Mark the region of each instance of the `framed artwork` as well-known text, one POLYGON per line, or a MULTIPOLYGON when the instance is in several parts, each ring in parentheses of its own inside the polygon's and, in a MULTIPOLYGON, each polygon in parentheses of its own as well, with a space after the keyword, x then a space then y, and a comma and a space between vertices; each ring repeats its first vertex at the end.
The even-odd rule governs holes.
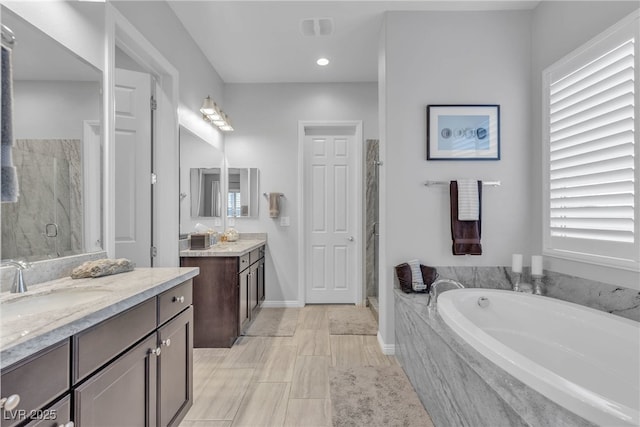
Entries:
POLYGON ((427 105, 427 160, 500 160, 500 105, 427 105))

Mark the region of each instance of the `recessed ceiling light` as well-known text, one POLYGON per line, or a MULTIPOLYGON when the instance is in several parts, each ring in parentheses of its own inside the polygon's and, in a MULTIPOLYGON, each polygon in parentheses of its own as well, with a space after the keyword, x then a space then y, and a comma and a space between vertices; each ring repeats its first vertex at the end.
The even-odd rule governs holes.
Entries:
POLYGON ((330 61, 326 58, 320 58, 315 62, 320 66, 324 66, 328 65, 330 61))

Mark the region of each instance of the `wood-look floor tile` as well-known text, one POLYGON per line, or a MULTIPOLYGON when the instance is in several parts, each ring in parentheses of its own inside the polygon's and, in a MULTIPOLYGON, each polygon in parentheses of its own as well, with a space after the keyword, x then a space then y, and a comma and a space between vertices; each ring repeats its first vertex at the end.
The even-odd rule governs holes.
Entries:
POLYGON ((179 427, 232 427, 232 421, 222 420, 183 420, 179 425, 179 427))
POLYGON ((187 414, 185 419, 192 420, 233 420, 254 374, 254 369, 227 369, 217 368, 214 373, 199 390, 199 394, 195 396, 193 406, 187 414))
POLYGON ((332 427, 332 422, 331 403, 330 399, 290 399, 288 403, 287 413, 284 426, 289 427, 332 427))
POLYGON ((267 338, 262 337, 240 337, 230 350, 221 366, 223 368, 253 368, 258 367, 263 353, 265 351, 267 338))
POLYGON ((194 395, 197 395, 202 387, 204 387, 206 383, 214 372, 216 368, 222 364, 229 349, 223 349, 227 352, 216 351, 221 349, 194 349, 193 358, 194 358, 193 367, 193 381, 194 395))
POLYGON ((282 426, 285 418, 290 389, 290 383, 285 382, 281 383, 253 383, 247 391, 232 425, 235 427, 244 426, 262 426, 269 427, 282 426))
POLYGON ((299 314, 299 322, 297 328, 302 329, 320 330, 324 329, 328 330, 328 325, 327 308, 323 305, 310 305, 304 307, 299 314))
POLYGON ((299 329, 296 333, 294 338, 298 347, 298 354, 302 355, 327 356, 331 355, 329 336, 328 330, 321 330, 299 329))
POLYGON ((260 382, 291 382, 293 374, 297 353, 297 346, 293 345, 272 345, 265 350, 259 367, 256 369, 253 381, 260 382))
POLYGON ((298 356, 296 360, 291 390, 291 398, 298 398, 307 399, 311 398, 324 399, 329 397, 329 358, 325 356, 298 356))
POLYGON ((365 366, 365 357, 363 349, 364 345, 363 336, 357 335, 330 335, 331 349, 331 366, 336 367, 361 366, 365 366))
POLYGON ((394 364, 394 357, 383 354, 379 344, 376 336, 364 336, 364 345, 363 349, 365 360, 365 366, 388 366, 394 364))

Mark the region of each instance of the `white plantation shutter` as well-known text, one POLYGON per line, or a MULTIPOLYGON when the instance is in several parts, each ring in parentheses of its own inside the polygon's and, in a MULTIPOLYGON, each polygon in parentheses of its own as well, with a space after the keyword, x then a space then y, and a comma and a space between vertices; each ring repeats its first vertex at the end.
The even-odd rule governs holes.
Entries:
POLYGON ((638 232, 638 137, 636 130, 638 103, 638 16, 630 22, 609 31, 572 55, 549 68, 544 72, 545 108, 544 112, 546 148, 545 252, 554 255, 561 253, 570 258, 588 259, 595 258, 600 263, 637 268, 639 255, 638 232))

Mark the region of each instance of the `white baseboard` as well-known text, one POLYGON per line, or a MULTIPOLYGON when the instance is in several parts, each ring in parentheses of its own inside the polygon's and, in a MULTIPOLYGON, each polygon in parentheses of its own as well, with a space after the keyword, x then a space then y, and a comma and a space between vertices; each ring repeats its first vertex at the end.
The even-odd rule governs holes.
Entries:
POLYGON ((300 305, 302 304, 298 301, 297 300, 287 301, 270 301, 264 300, 266 301, 263 301, 261 306, 264 308, 297 308, 304 307, 304 304, 300 305))
POLYGON ((380 332, 378 332, 377 337, 378 342, 380 346, 382 353, 386 355, 395 355, 395 343, 393 344, 385 344, 381 336, 380 332))

